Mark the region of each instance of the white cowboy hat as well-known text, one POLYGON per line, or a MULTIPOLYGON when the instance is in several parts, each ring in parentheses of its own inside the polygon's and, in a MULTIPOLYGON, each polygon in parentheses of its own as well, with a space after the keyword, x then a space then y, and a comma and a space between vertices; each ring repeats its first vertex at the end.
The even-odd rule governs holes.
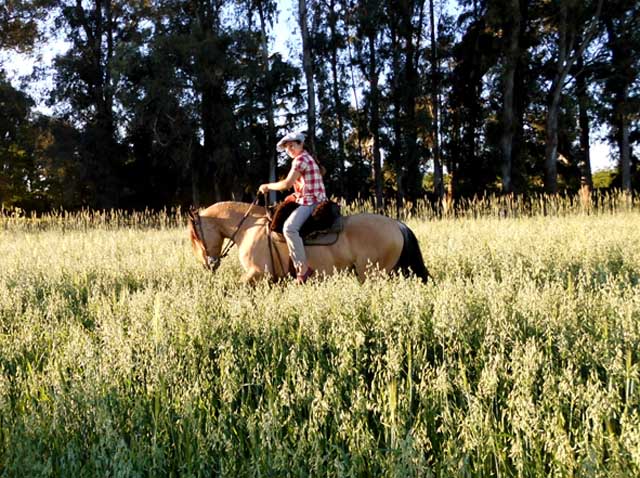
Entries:
POLYGON ((296 141, 304 144, 305 136, 302 132, 290 132, 285 135, 277 144, 277 150, 282 152, 286 149, 284 147, 287 143, 296 141))

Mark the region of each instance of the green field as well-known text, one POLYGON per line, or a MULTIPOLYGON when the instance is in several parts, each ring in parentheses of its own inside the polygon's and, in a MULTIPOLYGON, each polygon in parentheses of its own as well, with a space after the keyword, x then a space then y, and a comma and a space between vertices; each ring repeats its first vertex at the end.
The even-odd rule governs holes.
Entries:
POLYGON ((3 217, 0 226, 0 477, 126 477, 255 476, 436 477, 631 477, 640 474, 640 215, 636 206, 611 212, 605 207, 591 214, 561 209, 559 214, 503 219, 488 206, 459 219, 409 219, 435 283, 373 275, 363 286, 351 275, 339 275, 305 285, 260 283, 255 289, 237 285, 242 271, 233 253, 214 276, 202 269, 193 257, 181 215, 57 215, 42 219, 3 217))

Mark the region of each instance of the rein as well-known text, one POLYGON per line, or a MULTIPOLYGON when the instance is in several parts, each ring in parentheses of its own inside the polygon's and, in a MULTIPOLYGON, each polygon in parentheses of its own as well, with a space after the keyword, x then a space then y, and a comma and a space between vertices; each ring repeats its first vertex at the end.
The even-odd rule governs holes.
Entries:
POLYGON ((267 239, 268 243, 268 247, 274 278, 275 280, 276 273, 275 264, 273 254, 275 248, 275 253, 277 257, 280 268, 282 272, 282 276, 284 277, 286 276, 286 272, 283 265, 281 256, 277 248, 273 243, 271 232, 271 225, 272 221, 267 214, 266 231, 267 239))
MULTIPOLYGON (((204 267, 213 273, 219 266, 222 259, 228 255, 230 251, 236 243, 235 238, 245 220, 246 220, 253 206, 257 205, 258 199, 257 195, 255 199, 251 204, 242 218, 219 256, 213 256, 209 255, 208 248, 204 236, 202 225, 201 217, 198 210, 192 206, 189 211, 189 216, 194 228, 198 240, 200 240, 204 248, 206 260, 204 267)), ((277 262, 284 277, 287 273, 285 270, 281 256, 271 237, 271 225, 272 219, 267 210, 265 217, 268 221, 265 223, 269 255, 274 277, 276 277, 276 262, 274 259, 274 251, 277 258, 277 262)))
POLYGON ((227 256, 232 248, 235 244, 235 238, 245 220, 246 220, 251 210, 258 202, 258 195, 250 205, 246 212, 238 224, 235 230, 219 256, 213 256, 209 255, 202 228, 201 217, 198 210, 192 206, 189 213, 190 218, 195 227, 195 231, 204 248, 206 259, 205 268, 213 272, 218 268, 222 259, 227 256))

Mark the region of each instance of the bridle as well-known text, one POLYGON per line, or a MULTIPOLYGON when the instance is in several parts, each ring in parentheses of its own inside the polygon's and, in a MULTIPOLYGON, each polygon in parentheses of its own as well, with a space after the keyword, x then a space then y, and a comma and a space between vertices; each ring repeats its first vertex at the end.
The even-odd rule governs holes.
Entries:
POLYGON ((216 270, 219 266, 221 257, 217 256, 211 256, 209 255, 202 228, 201 218, 198 209, 191 205, 189 212, 189 218, 194 228, 195 235, 197 240, 201 242, 204 249, 205 255, 205 262, 204 267, 212 272, 216 270))
POLYGON ((204 267, 213 273, 220 265, 221 260, 228 255, 230 251, 235 244, 235 238, 245 220, 247 219, 251 210, 258 202, 258 197, 257 195, 238 224, 235 230, 219 256, 215 256, 209 255, 208 249, 205 240, 202 227, 201 217, 198 210, 192 206, 189 211, 189 217, 192 224, 193 224, 196 237, 203 245, 206 260, 204 266, 204 267))
MULTIPOLYGON (((215 256, 209 255, 207 246, 204 237, 202 226, 201 217, 198 210, 192 206, 189 211, 189 217, 194 229, 197 239, 202 243, 206 257, 204 268, 214 273, 220 265, 222 259, 227 256, 231 249, 235 244, 235 238, 242 225, 248 216, 253 206, 257 205, 258 199, 257 195, 255 199, 251 204, 242 218, 237 225, 235 230, 219 256, 215 256)), ((274 253, 274 248, 278 261, 279 265, 283 275, 287 275, 278 250, 271 238, 271 218, 268 213, 264 216, 267 220, 265 225, 267 230, 266 232, 268 244, 269 255, 274 276, 276 272, 275 268, 274 253)))

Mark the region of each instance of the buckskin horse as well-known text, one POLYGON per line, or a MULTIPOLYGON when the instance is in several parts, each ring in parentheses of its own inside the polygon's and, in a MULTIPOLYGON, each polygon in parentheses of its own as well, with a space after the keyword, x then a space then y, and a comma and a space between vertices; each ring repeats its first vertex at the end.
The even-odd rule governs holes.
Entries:
MULTIPOLYGON (((240 263, 244 270, 243 282, 254 283, 267 276, 274 280, 288 276, 292 271, 286 243, 276 240, 270 228, 270 219, 265 208, 257 205, 255 200, 252 204, 237 202, 219 202, 201 211, 192 210, 188 226, 191 242, 195 255, 208 270, 215 271, 234 243, 238 246, 240 263), (229 239, 223 251, 224 239, 229 239)), ((365 280, 368 269, 372 267, 391 273, 395 271, 407 276, 413 274, 426 283, 429 277, 418 242, 413 232, 403 223, 382 215, 365 213, 342 217, 343 229, 331 245, 306 246, 308 264, 320 275, 346 270, 354 270, 361 282, 365 280)))

